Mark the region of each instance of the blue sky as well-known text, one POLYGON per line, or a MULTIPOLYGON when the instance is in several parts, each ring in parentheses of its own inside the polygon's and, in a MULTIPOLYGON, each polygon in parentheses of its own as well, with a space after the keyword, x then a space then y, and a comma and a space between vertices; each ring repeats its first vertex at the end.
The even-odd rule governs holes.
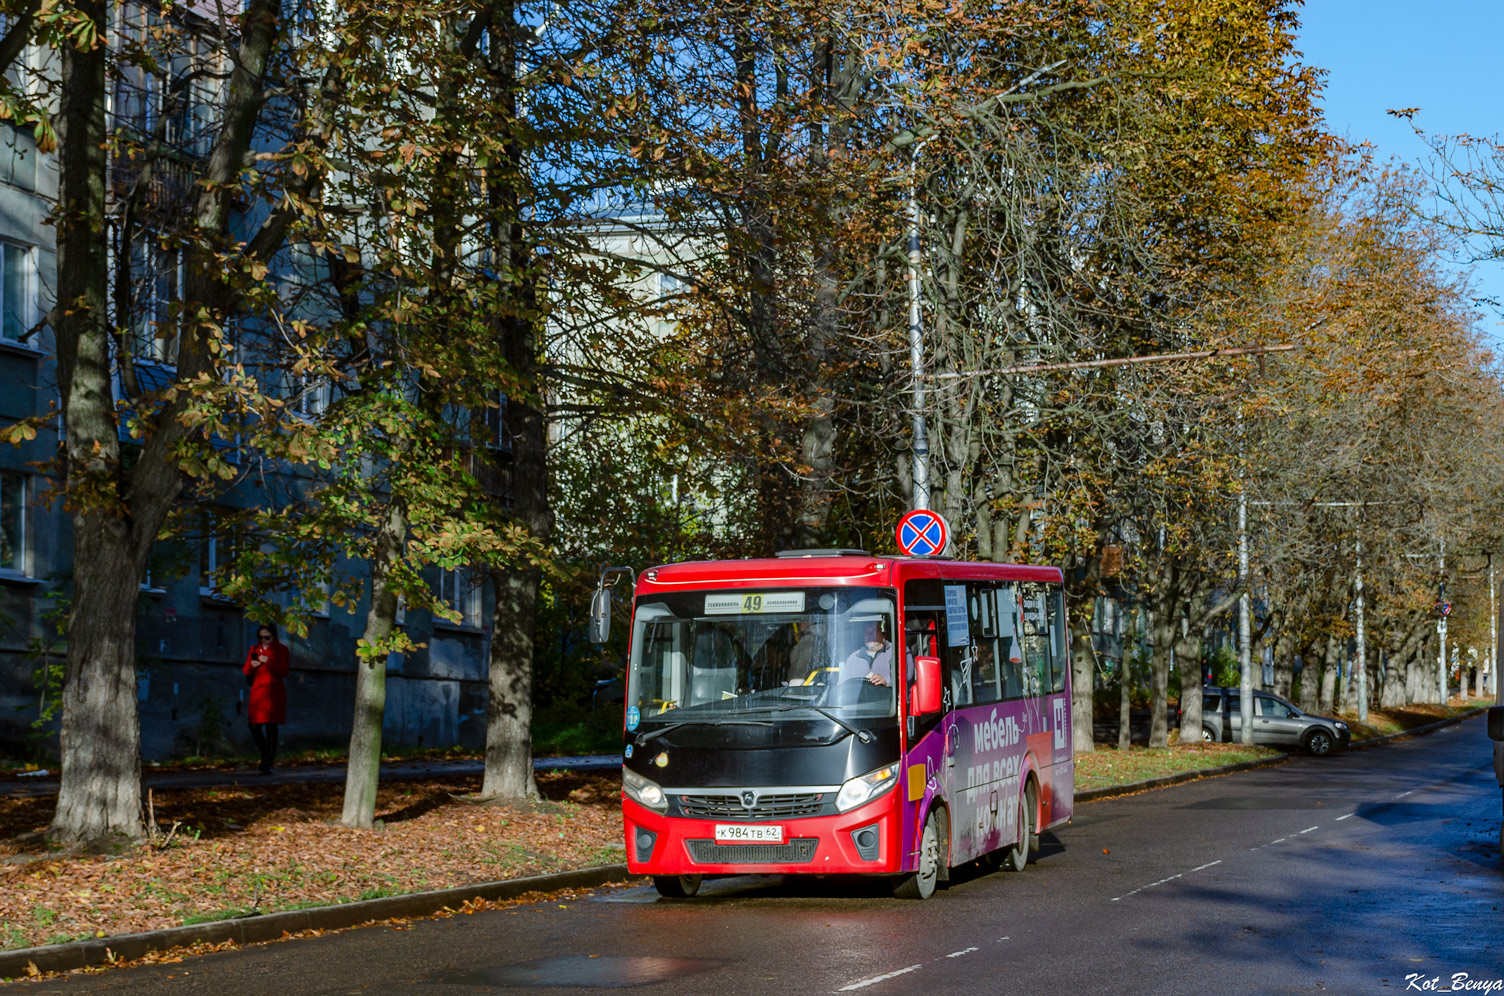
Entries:
MULTIPOLYGON (((1435 0, 1431 3, 1396 0, 1308 0, 1299 12, 1302 25, 1298 42, 1306 63, 1328 70, 1323 102, 1331 131, 1354 141, 1370 141, 1380 159, 1393 157, 1414 162, 1425 157, 1426 149, 1406 122, 1387 115, 1388 108, 1420 107, 1414 121, 1428 133, 1491 135, 1504 133, 1504 80, 1500 47, 1504 42, 1504 0, 1435 0)), ((1504 262, 1479 263, 1474 281, 1482 293, 1504 300, 1504 262)), ((1504 325, 1499 314, 1486 314, 1484 329, 1497 342, 1504 342, 1504 325)))

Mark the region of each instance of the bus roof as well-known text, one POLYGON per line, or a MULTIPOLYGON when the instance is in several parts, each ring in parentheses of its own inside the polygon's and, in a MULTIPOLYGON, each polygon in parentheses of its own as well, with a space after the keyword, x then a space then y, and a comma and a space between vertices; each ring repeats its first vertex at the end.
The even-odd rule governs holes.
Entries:
POLYGON ((798 586, 857 585, 894 587, 906 580, 925 578, 964 580, 1013 580, 1061 583, 1063 577, 1059 568, 931 558, 860 555, 833 555, 687 562, 657 566, 644 571, 639 580, 639 590, 656 588, 674 590, 708 587, 798 586))

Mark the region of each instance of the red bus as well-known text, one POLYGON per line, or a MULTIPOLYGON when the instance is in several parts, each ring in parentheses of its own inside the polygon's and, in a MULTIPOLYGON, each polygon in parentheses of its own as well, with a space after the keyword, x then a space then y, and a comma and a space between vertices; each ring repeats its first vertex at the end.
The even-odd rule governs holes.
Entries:
POLYGON ((1023 870, 1040 830, 1069 820, 1073 802, 1070 671, 1059 569, 930 558, 885 557, 844 551, 789 551, 768 559, 673 564, 646 570, 636 582, 626 690, 623 805, 628 866, 632 873, 650 875, 663 896, 693 896, 704 874, 848 874, 893 876, 897 896, 926 899, 956 866, 979 859, 1023 870))

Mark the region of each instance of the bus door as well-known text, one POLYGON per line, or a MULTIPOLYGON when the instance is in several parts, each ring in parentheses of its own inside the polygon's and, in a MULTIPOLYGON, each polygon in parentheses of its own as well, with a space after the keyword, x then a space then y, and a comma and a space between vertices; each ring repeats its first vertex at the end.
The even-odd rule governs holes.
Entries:
MULTIPOLYGON (((951 693, 948 686, 944 692, 941 713, 920 717, 909 716, 906 721, 907 753, 905 760, 905 839, 916 854, 927 802, 933 795, 947 800, 950 796, 951 770, 956 762, 952 746, 956 739, 951 693)), ((919 656, 937 657, 944 661, 947 638, 946 608, 941 583, 931 578, 906 581, 903 592, 903 617, 905 670, 904 674, 905 702, 914 677, 912 661, 919 656)))
POLYGON ((1067 816, 1073 781, 1073 753, 1070 735, 1070 701, 1066 692, 1068 663, 1062 594, 1058 585, 1027 583, 1021 586, 1023 642, 1029 697, 1025 724, 1027 742, 1038 766, 1041 785, 1037 830, 1054 822, 1057 812, 1067 816))

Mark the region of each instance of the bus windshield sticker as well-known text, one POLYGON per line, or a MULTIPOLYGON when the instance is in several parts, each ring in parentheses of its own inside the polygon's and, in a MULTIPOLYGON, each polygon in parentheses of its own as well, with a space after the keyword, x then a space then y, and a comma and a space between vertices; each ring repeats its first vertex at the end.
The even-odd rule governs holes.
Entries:
POLYGON ((969 630, 966 606, 966 589, 964 585, 945 585, 945 602, 947 629, 947 647, 962 647, 968 644, 969 630))
POLYGON ((805 610, 805 593, 801 591, 777 591, 773 592, 747 592, 743 593, 706 595, 704 609, 705 615, 724 615, 774 613, 799 613, 805 610))

